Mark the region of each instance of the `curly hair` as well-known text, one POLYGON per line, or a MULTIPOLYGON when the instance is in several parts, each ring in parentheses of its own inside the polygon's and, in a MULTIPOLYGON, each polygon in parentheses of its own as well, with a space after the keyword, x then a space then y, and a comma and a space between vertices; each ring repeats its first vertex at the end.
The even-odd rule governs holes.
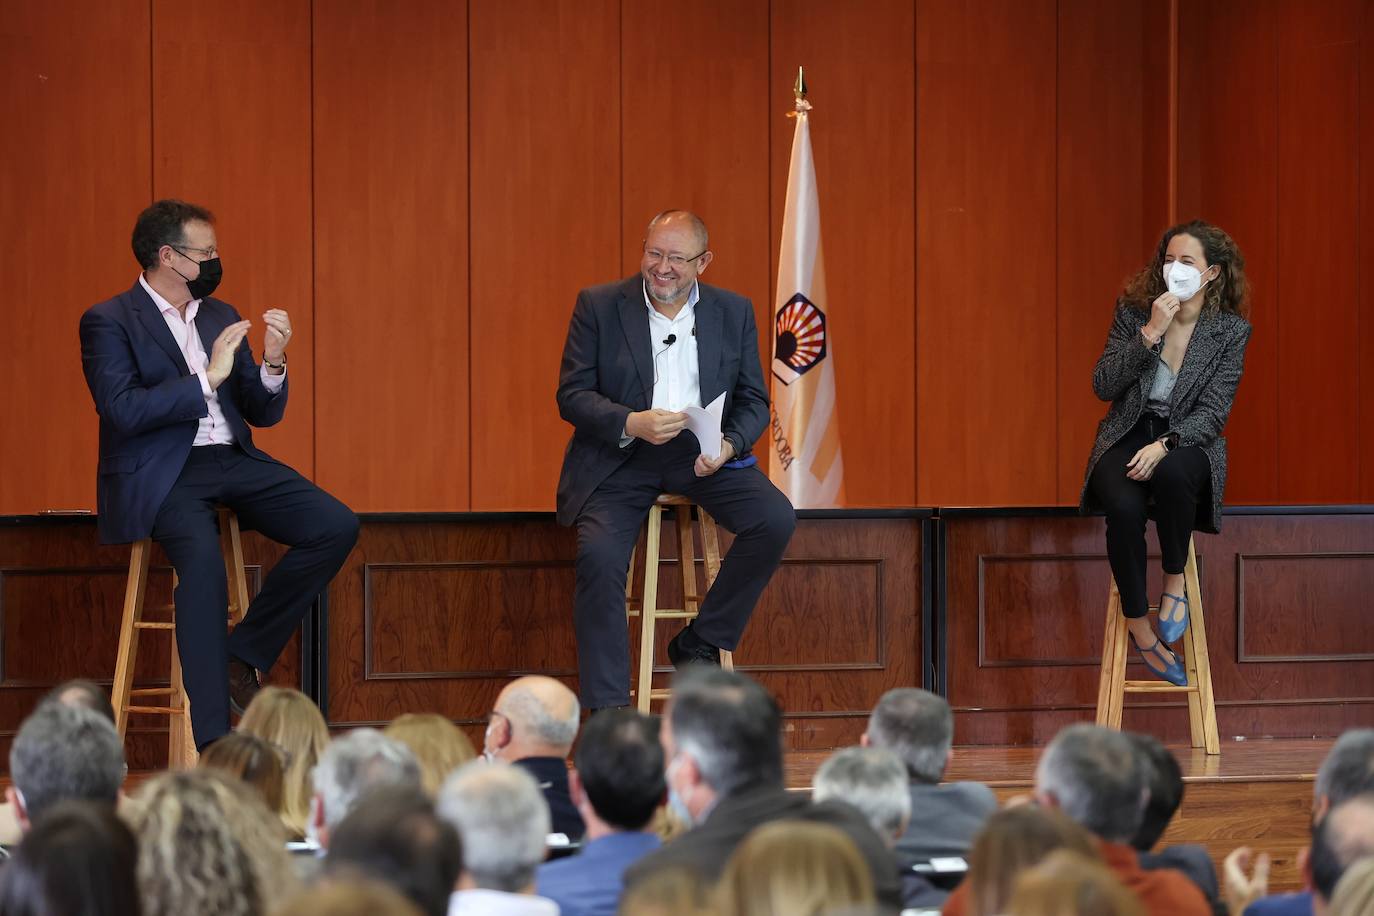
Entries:
POLYGON ((1180 233, 1195 238, 1201 245, 1207 266, 1218 266, 1220 276, 1206 284, 1203 309, 1229 311, 1244 317, 1249 314, 1250 286, 1246 277, 1244 257, 1233 239, 1223 229, 1201 220, 1194 220, 1168 228, 1159 242, 1151 262, 1129 280, 1121 298, 1123 303, 1148 312, 1154 300, 1168 289, 1163 277, 1163 264, 1170 241, 1180 233))
POLYGON ((252 789, 227 774, 207 769, 163 773, 144 785, 136 795, 129 819, 139 840, 138 881, 144 905, 144 916, 175 916, 192 912, 200 916, 259 916, 298 886, 284 847, 282 826, 252 789))

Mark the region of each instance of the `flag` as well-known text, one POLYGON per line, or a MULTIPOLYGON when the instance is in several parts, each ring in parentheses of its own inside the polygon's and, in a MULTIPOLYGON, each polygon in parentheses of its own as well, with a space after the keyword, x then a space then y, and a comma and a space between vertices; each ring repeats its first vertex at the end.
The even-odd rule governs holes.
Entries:
POLYGON ((773 323, 771 437, 773 452, 769 478, 799 508, 839 507, 844 501, 843 468, 836 403, 833 355, 829 334, 817 188, 809 131, 809 110, 800 79, 780 250, 776 305, 773 323))

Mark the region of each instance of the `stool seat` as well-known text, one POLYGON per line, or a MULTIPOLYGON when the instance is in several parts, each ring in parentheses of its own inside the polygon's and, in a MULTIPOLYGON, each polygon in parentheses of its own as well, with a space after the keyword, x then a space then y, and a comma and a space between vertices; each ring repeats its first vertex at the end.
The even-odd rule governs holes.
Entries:
MULTIPOLYGON (((112 692, 112 704, 116 717, 116 727, 122 739, 126 737, 130 713, 169 716, 168 768, 185 768, 193 766, 198 758, 190 721, 190 704, 185 692, 175 634, 175 604, 149 608, 145 602, 152 538, 145 538, 132 545, 112 692), (168 687, 132 688, 140 633, 144 631, 165 631, 171 633, 171 655, 168 687), (168 613, 173 619, 153 621, 143 619, 149 610, 168 613), (166 697, 164 702, 156 704, 137 703, 137 698, 166 697)), ((231 627, 242 619, 249 602, 240 530, 236 514, 221 506, 218 511, 221 544, 229 586, 227 621, 231 627)), ((173 571, 173 588, 178 580, 173 571)))

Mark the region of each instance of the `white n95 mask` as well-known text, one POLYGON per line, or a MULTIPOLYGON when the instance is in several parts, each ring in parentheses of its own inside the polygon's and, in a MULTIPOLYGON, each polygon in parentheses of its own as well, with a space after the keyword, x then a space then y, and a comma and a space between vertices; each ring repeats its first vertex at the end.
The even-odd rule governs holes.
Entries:
POLYGON ((1176 261, 1165 264, 1162 272, 1169 292, 1176 296, 1181 302, 1189 300, 1201 289, 1204 284, 1199 270, 1192 266, 1181 262, 1176 261))

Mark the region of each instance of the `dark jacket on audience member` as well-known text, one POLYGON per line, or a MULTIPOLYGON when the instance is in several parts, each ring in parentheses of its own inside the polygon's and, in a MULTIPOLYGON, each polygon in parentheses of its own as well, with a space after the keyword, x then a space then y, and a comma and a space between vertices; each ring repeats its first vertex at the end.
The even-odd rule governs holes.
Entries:
POLYGON ((1205 847, 1198 844, 1178 844, 1163 848, 1156 852, 1140 852, 1138 856, 1140 867, 1145 870, 1173 869, 1181 872, 1191 880, 1206 896, 1215 916, 1228 916, 1229 910, 1221 897, 1215 866, 1205 847))
POLYGON ((1313 909, 1313 897, 1310 891, 1280 894, 1260 898, 1244 909, 1243 916, 1311 916, 1313 909))
POLYGON ((695 871, 706 881, 713 883, 718 880, 727 862, 739 844, 754 828, 773 821, 793 819, 831 824, 843 830, 855 843, 871 870, 880 912, 897 912, 900 908, 901 893, 896 859, 859 811, 847 803, 832 800, 813 804, 806 795, 771 786, 743 790, 720 801, 702 823, 658 851, 642 859, 626 873, 625 882, 628 888, 658 869, 666 867, 685 867, 695 871))
POLYGON ((976 835, 986 820, 997 808, 996 797, 990 788, 979 782, 963 782, 936 784, 914 782, 910 785, 911 813, 908 829, 896 844, 895 853, 904 866, 940 857, 966 857, 976 835))
POLYGON ((523 768, 536 780, 549 806, 551 817, 551 832, 565 834, 571 842, 580 840, 585 832, 585 826, 581 817, 571 799, 569 786, 568 767, 565 759, 552 757, 532 757, 515 760, 514 764, 523 768))

